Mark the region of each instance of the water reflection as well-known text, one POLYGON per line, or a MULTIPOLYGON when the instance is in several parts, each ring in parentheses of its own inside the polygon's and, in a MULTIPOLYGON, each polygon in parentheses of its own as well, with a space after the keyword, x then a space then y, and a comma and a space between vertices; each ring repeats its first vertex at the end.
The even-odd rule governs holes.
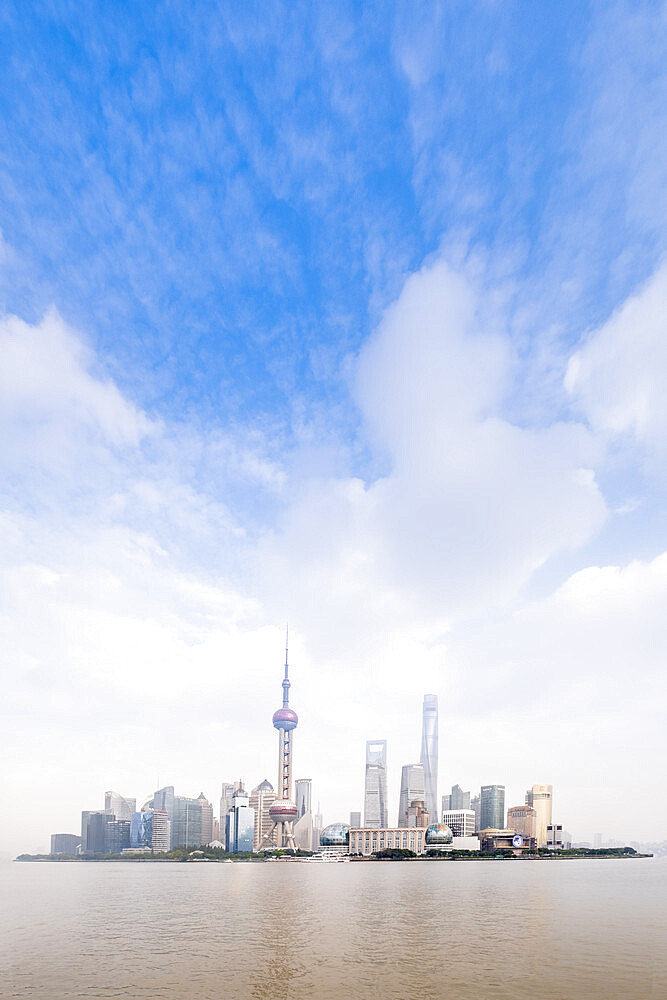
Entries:
POLYGON ((459 1000, 604 1000, 666 1000, 667 968, 664 945, 667 936, 667 863, 644 861, 575 861, 550 863, 466 862, 324 865, 292 864, 182 865, 126 864, 8 864, 0 866, 0 997, 51 1000, 116 997, 173 1000, 207 1000, 227 996, 240 1000, 327 1000, 340 997, 433 1000, 452 994, 459 1000))

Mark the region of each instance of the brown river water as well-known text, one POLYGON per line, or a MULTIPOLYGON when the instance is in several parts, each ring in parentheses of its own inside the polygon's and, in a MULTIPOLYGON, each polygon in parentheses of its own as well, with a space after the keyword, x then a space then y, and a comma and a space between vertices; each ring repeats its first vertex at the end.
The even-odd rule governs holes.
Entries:
POLYGON ((462 1000, 667 1000, 667 860, 614 860, 360 863, 334 864, 4 863, 0 865, 0 998, 70 998, 142 998, 166 1000, 306 1000, 444 998, 462 1000))

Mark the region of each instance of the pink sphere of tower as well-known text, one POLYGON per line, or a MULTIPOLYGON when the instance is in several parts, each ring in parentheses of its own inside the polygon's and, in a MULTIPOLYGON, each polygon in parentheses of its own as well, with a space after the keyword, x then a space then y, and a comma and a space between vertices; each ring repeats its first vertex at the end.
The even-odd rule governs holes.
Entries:
POLYGON ((298 724, 298 716, 293 710, 288 707, 282 707, 273 714, 273 725, 276 729, 289 731, 295 729, 298 724))
POLYGON ((278 799, 269 807, 269 815, 272 822, 279 823, 290 823, 295 821, 298 817, 298 811, 296 805, 288 799, 278 799))

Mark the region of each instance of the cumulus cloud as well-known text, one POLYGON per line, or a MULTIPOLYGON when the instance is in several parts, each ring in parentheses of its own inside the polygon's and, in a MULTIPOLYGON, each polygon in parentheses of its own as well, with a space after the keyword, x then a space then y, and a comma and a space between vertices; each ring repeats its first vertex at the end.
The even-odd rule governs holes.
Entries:
POLYGON ((644 447, 653 458, 664 458, 667 435, 667 395, 664 388, 667 383, 667 263, 663 263, 645 286, 620 306, 603 326, 592 333, 582 347, 570 359, 565 380, 566 387, 592 426, 609 438, 625 435, 644 447))
POLYGON ((390 622, 416 622, 439 628, 489 607, 508 605, 539 566, 561 551, 575 548, 590 538, 605 519, 605 506, 592 471, 599 452, 593 435, 581 424, 556 423, 543 429, 518 426, 503 418, 503 406, 516 363, 500 330, 486 329, 484 293, 442 261, 412 276, 359 357, 355 391, 367 435, 383 456, 386 473, 371 481, 320 478, 307 483, 261 551, 263 565, 285 564, 294 553, 284 592, 298 608, 326 600, 344 623, 340 633, 385 630, 390 622))
MULTIPOLYGON (((547 780, 572 785, 578 749, 596 756, 590 739, 578 740, 572 704, 586 704, 600 740, 631 738, 615 689, 604 688, 605 711, 594 713, 601 671, 622 682, 630 665, 625 650, 638 648, 651 684, 665 639, 657 624, 666 564, 584 570, 545 600, 520 609, 535 569, 590 540, 608 515, 595 476, 608 426, 601 420, 530 426, 508 418, 505 408, 519 369, 502 313, 488 307, 493 294, 441 260, 413 275, 357 358, 353 390, 361 418, 360 439, 331 461, 331 438, 286 462, 262 435, 160 425, 123 396, 91 352, 53 315, 35 328, 13 319, 2 327, 16 383, 3 404, 2 418, 48 469, 55 434, 73 468, 95 466, 86 504, 74 502, 82 479, 72 474, 60 487, 34 475, 34 463, 11 453, 20 488, 55 490, 58 518, 12 493, 0 522, 3 643, 11 673, 4 718, 13 800, 25 788, 56 809, 63 829, 73 825, 51 785, 66 781, 76 810, 91 806, 105 785, 142 797, 161 776, 184 792, 216 795, 216 784, 229 777, 272 778, 275 742, 268 722, 278 693, 282 622, 293 625, 294 697, 300 716, 298 768, 311 774, 331 820, 361 804, 364 738, 391 739, 392 805, 400 767, 418 753, 420 697, 426 689, 440 692, 447 707, 444 781, 547 780), (78 761, 83 740, 89 760, 79 773, 65 762, 41 767, 49 739, 78 761), (245 491, 269 497, 244 517, 230 515, 229 496, 245 491), (362 447, 371 452, 375 476, 336 474, 362 447), (338 760, 349 781, 344 791, 330 769, 329 742, 343 733, 347 734, 338 760), (43 350, 54 349, 59 391, 51 384, 43 350), (568 749, 556 757, 544 735, 546 723, 568 749), (223 746, 234 749, 221 763, 216 751, 223 746), (486 771, 492 746, 497 774, 486 771)), ((572 363, 567 386, 591 384, 597 366, 572 363)), ((642 330, 650 310, 635 319, 642 330)))
POLYGON ((0 371, 0 418, 7 429, 3 447, 22 453, 38 451, 41 457, 56 461, 71 453, 73 443, 82 439, 92 442, 99 440, 111 447, 137 447, 148 434, 155 432, 156 426, 141 410, 125 399, 115 384, 100 370, 94 354, 66 324, 55 310, 51 310, 39 324, 33 326, 12 315, 0 320, 0 350, 3 361, 0 371))

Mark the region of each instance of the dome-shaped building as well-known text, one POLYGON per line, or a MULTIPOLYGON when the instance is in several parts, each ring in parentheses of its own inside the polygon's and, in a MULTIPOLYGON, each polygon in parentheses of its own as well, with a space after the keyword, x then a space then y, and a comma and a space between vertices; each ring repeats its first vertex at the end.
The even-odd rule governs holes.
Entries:
POLYGON ((320 837, 320 845, 323 847, 347 847, 349 843, 350 826, 343 823, 333 823, 324 828, 321 832, 320 837))
POLYGON ((350 825, 342 823, 335 823, 327 825, 321 832, 320 837, 319 852, 315 854, 313 860, 344 860, 349 853, 350 825))
POLYGON ((445 824, 439 823, 435 823, 428 826, 425 839, 425 847, 426 851, 432 850, 445 851, 452 850, 453 836, 452 830, 445 824))

